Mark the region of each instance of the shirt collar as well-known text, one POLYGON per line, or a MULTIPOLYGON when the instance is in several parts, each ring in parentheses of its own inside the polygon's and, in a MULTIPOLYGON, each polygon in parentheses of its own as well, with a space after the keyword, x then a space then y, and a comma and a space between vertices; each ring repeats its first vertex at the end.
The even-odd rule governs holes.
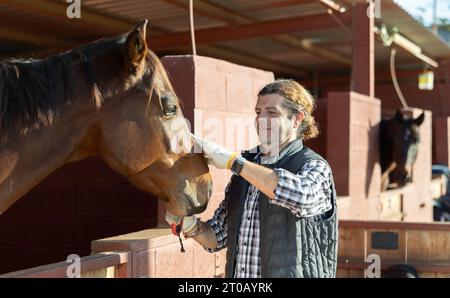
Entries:
POLYGON ((277 162, 286 155, 300 146, 303 147, 302 141, 301 139, 297 139, 293 141, 292 141, 282 150, 276 155, 270 156, 262 156, 258 145, 258 151, 253 161, 259 164, 274 164, 277 162))

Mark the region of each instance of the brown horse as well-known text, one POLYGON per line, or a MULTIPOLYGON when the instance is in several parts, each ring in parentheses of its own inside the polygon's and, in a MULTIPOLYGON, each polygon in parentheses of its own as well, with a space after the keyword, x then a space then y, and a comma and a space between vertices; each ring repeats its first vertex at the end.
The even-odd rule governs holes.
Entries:
POLYGON ((400 187, 404 185, 412 180, 412 170, 418 154, 420 138, 420 131, 419 127, 424 121, 425 114, 423 113, 416 118, 405 118, 401 112, 397 109, 395 116, 389 119, 383 119, 380 124, 380 137, 379 141, 380 147, 380 160, 382 172, 381 186, 382 190, 386 190, 391 182, 400 187))
POLYGON ((182 114, 179 103, 164 69, 158 58, 147 48, 146 31, 147 19, 128 33, 114 38, 102 39, 86 46, 41 60, 9 60, 0 62, 0 214, 51 173, 67 163, 96 155, 101 157, 111 168, 124 176, 136 186, 163 199, 168 210, 175 215, 183 216, 201 212, 206 208, 211 192, 212 184, 207 165, 202 155, 172 148, 175 135, 180 141, 176 144, 183 146, 182 139, 190 141, 189 128, 182 114))

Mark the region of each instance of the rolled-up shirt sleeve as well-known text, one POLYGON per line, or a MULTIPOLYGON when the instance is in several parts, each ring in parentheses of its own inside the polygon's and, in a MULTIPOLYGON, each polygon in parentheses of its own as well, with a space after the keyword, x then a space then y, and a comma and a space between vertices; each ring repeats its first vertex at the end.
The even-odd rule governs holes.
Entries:
POLYGON ((205 223, 209 224, 212 228, 217 238, 217 245, 215 249, 212 249, 204 247, 205 250, 211 253, 219 251, 226 247, 227 235, 227 218, 226 199, 230 183, 229 182, 225 190, 225 198, 220 204, 218 208, 216 209, 212 218, 205 223))
POLYGON ((312 160, 305 163, 297 174, 293 173, 281 168, 275 168, 274 170, 278 178, 278 182, 274 193, 276 197, 269 202, 290 209, 293 214, 298 217, 309 217, 321 214, 332 209, 332 190, 331 186, 332 176, 331 170, 329 166, 325 161, 319 160, 312 160))

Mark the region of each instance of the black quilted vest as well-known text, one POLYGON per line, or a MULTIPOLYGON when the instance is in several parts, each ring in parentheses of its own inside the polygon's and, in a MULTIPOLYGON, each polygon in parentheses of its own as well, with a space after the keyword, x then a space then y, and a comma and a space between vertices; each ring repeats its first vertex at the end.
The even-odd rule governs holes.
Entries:
MULTIPOLYGON (((296 217, 289 209, 269 203, 268 199, 261 191, 259 195, 260 240, 261 272, 262 277, 335 277, 336 273, 337 258, 338 226, 335 188, 332 180, 332 202, 333 208, 320 216, 300 218, 296 217)), ((233 176, 227 196, 227 223, 228 227, 227 248, 227 262, 225 270, 226 277, 234 277, 237 237, 242 217, 246 195, 249 183, 240 176, 233 176)), ((293 173, 297 173, 307 161, 317 159, 324 160, 321 156, 303 145, 301 140, 292 141, 281 153, 278 160, 273 165, 263 165, 272 168, 283 168, 293 173)), ((241 155, 252 162, 256 154, 247 151, 241 155)))

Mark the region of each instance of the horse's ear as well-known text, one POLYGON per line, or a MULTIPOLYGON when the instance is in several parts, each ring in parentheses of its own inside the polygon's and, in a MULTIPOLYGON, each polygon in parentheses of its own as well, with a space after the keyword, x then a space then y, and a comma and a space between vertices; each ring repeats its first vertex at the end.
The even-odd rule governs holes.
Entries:
POLYGON ((422 115, 420 115, 416 118, 415 118, 413 122, 418 126, 419 126, 423 123, 425 115, 423 111, 421 114, 422 115))
POLYGON ((402 112, 399 110, 397 110, 395 115, 394 117, 397 123, 401 124, 402 122, 403 124, 404 118, 402 112))
POLYGON ((125 52, 127 65, 135 72, 145 57, 147 52, 146 35, 146 28, 148 21, 144 20, 135 26, 135 27, 128 35, 125 44, 125 52))

